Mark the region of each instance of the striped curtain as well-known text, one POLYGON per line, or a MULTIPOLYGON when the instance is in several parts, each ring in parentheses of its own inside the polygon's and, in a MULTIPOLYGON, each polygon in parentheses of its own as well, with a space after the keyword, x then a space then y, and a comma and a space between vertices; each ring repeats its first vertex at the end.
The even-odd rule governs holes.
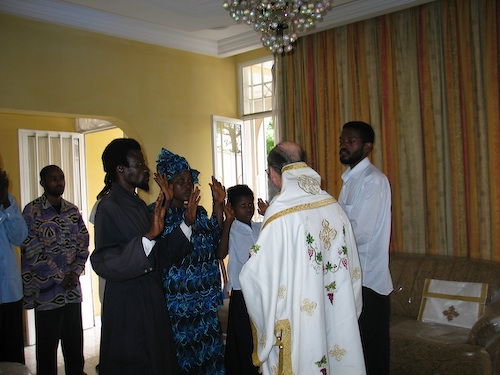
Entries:
POLYGON ((500 54, 500 3, 496 0, 438 0, 424 5, 300 38, 293 52, 277 57, 278 110, 281 139, 293 140, 303 145, 308 155, 309 164, 321 174, 325 189, 335 196, 340 192, 342 168, 338 156, 341 127, 346 121, 361 120, 373 125, 376 136, 372 160, 390 179, 393 197, 393 219, 391 251, 398 252, 440 254, 500 261, 500 103, 499 76, 500 54))

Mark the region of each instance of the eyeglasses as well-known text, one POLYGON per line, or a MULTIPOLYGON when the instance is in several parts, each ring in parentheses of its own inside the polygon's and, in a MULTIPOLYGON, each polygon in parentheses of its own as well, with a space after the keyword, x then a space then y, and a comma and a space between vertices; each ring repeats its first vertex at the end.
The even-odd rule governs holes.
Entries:
POLYGON ((270 173, 269 169, 265 169, 265 171, 268 177, 270 177, 270 173))

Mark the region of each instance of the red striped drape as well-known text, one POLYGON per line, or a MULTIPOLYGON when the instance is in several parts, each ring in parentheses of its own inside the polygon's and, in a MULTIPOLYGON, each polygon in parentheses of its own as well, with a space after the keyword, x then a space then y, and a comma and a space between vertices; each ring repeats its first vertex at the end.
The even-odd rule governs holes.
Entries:
POLYGON ((393 196, 393 223, 391 251, 442 254, 500 261, 500 152, 500 97, 499 73, 500 57, 500 6, 497 0, 439 0, 424 5, 300 38, 293 52, 278 57, 279 74, 277 78, 282 138, 299 142, 306 149, 309 163, 322 175, 324 186, 332 195, 338 196, 343 168, 338 160, 338 141, 342 125, 347 121, 360 120, 371 123, 377 133, 372 160, 390 179, 393 196))

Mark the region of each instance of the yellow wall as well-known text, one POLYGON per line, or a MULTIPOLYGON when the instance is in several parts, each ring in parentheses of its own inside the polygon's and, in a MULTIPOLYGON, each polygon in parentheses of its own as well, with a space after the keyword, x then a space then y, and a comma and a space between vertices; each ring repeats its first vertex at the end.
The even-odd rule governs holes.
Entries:
MULTIPOLYGON (((270 55, 264 48, 227 59, 220 59, 98 34, 0 13, 0 166, 8 172, 11 183, 11 191, 21 207, 17 128, 62 131, 75 131, 75 117, 105 118, 121 128, 103 133, 87 134, 85 138, 89 213, 103 184, 104 174, 100 157, 105 146, 114 138, 123 136, 123 132, 141 142, 150 168, 154 171, 156 158, 161 148, 165 147, 186 157, 192 167, 201 171, 202 204, 211 211, 211 197, 208 185, 212 171, 211 126, 210 115, 238 117, 238 101, 237 64, 270 55)), ((153 182, 151 193, 141 195, 146 202, 151 202, 159 191, 153 182)), ((95 313, 99 314, 97 283, 93 280, 95 313)), ((89 224, 89 232, 93 237, 93 226, 89 224)), ((89 249, 93 250, 93 239, 89 249)))
POLYGON ((104 131, 86 134, 85 136, 87 175, 88 210, 89 214, 96 201, 96 197, 104 186, 104 173, 101 156, 106 146, 114 139, 124 137, 124 133, 120 128, 115 128, 104 131))
POLYGON ((248 62, 254 60, 258 60, 265 57, 270 57, 270 53, 267 49, 263 48, 260 49, 252 51, 242 54, 234 56, 235 62, 236 64, 240 64, 248 62))
MULTIPOLYGON (((244 57, 221 59, 122 39, 53 24, 0 14, 0 112, 11 111, 31 111, 62 114, 68 117, 89 117, 109 119, 131 137, 135 138, 143 145, 150 168, 154 169, 157 156, 162 146, 185 156, 193 167, 201 171, 202 203, 210 210, 210 191, 208 185, 212 171, 211 136, 210 118, 212 114, 237 118, 237 61, 242 61, 244 57)), ((159 192, 155 185, 152 190, 144 199, 149 202, 159 192)))
MULTIPOLYGON (((104 174, 101 156, 107 144, 116 138, 122 138, 124 135, 122 129, 116 128, 98 132, 85 134, 85 148, 87 171, 87 184, 88 206, 88 211, 89 215, 96 201, 96 197, 104 186, 104 174)), ((94 315, 100 315, 101 307, 99 298, 98 277, 93 271, 92 276, 94 315)), ((94 242, 94 226, 89 224, 88 229, 90 238, 89 245, 89 249, 91 252, 95 249, 94 242)))

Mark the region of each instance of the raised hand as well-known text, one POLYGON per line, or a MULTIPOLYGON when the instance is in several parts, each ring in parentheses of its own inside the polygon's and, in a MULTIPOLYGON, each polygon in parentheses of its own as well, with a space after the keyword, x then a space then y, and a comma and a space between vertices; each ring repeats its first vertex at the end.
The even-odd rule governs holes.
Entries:
POLYGON ((168 182, 168 180, 166 176, 166 174, 162 174, 155 172, 154 175, 154 179, 157 183, 161 189, 165 197, 166 203, 169 203, 167 209, 170 205, 170 203, 173 199, 173 184, 168 182))
POLYGON ((229 249, 229 235, 231 226, 235 219, 235 214, 230 202, 228 201, 224 206, 223 210, 225 215, 225 219, 223 223, 221 238, 216 250, 216 255, 218 259, 223 259, 227 256, 229 249))
POLYGON ((165 223, 164 220, 167 208, 165 204, 165 196, 162 190, 159 194, 154 206, 152 219, 149 231, 144 235, 147 239, 152 240, 159 236, 163 231, 165 223))
POLYGON ((188 201, 186 206, 185 217, 185 224, 189 226, 195 223, 196 218, 197 208, 201 199, 200 193, 200 189, 197 185, 193 190, 188 201))
POLYGON ((224 186, 213 176, 212 177, 212 183, 209 183, 212 193, 213 203, 224 203, 226 196, 226 191, 224 186))
POLYGON ((266 211, 268 206, 269 206, 269 202, 264 200, 260 198, 258 198, 258 212, 260 215, 264 215, 266 211))
POLYGON ((225 220, 228 221, 232 222, 235 218, 235 214, 231 204, 228 200, 227 202, 224 206, 224 208, 225 220))
POLYGON ((226 191, 224 186, 212 175, 212 182, 213 183, 209 184, 212 192, 213 204, 213 211, 217 219, 219 226, 222 227, 223 223, 223 214, 224 204, 226 196, 226 191))

